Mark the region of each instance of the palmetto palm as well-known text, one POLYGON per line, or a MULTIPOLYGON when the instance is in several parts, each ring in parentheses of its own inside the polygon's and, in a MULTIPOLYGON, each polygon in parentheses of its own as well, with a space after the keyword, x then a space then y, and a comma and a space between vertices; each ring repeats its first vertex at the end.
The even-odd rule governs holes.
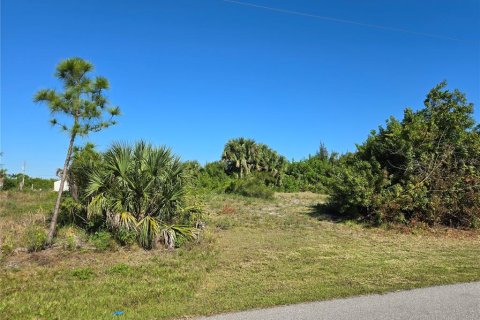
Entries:
POLYGON ((285 158, 264 144, 257 144, 254 140, 242 138, 232 139, 226 143, 222 156, 222 160, 226 165, 226 169, 227 173, 241 178, 253 172, 268 172, 275 180, 278 185, 280 182, 281 174, 284 170, 287 162, 285 158))
MULTIPOLYGON (((102 215, 105 219, 108 226, 114 231, 122 229, 133 230, 137 233, 140 244, 145 248, 153 248, 156 240, 171 233, 183 233, 187 236, 193 235, 190 229, 169 225, 176 222, 176 218, 184 207, 185 186, 184 169, 179 158, 172 155, 169 149, 163 147, 157 148, 143 142, 139 142, 132 147, 120 144, 114 144, 104 155, 104 160, 101 166, 89 174, 89 182, 86 192, 88 200, 88 215, 102 215)), ((170 237, 162 239, 171 246, 170 237)))
POLYGON ((222 156, 222 160, 226 162, 227 170, 229 173, 233 173, 240 178, 250 173, 250 169, 249 162, 251 162, 251 157, 254 152, 252 147, 256 144, 254 141, 249 139, 240 138, 228 141, 225 146, 224 151, 222 156))

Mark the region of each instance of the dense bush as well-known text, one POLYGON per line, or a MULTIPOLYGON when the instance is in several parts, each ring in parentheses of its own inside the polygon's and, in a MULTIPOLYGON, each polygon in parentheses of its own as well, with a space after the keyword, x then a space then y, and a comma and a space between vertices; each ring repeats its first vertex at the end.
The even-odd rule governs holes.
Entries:
POLYGON ((99 251, 104 251, 108 249, 113 249, 115 246, 115 242, 110 232, 106 231, 98 231, 93 234, 92 234, 90 238, 90 242, 94 245, 95 249, 99 251))
POLYGON ((313 156, 309 156, 307 159, 299 161, 293 161, 287 164, 284 176, 282 180, 282 186, 281 190, 288 192, 308 191, 324 193, 329 193, 332 182, 333 170, 335 165, 338 160, 338 155, 334 151, 330 154, 322 143, 318 152, 313 156))
POLYGON ((192 179, 197 192, 208 191, 221 192, 232 192, 237 184, 242 186, 245 182, 234 182, 238 179, 253 178, 257 186, 254 188, 268 187, 263 190, 272 189, 277 191, 290 192, 310 191, 315 192, 328 193, 332 182, 333 168, 339 157, 335 152, 329 153, 322 143, 316 155, 303 160, 290 162, 265 145, 259 144, 252 140, 241 138, 231 140, 227 143, 221 161, 209 163, 202 167, 197 161, 184 162, 185 170, 192 179))
POLYGON ((137 237, 135 230, 131 230, 121 229, 115 233, 115 237, 118 242, 122 245, 125 246, 129 246, 133 245, 136 241, 137 237))
POLYGON ((231 182, 230 186, 227 187, 226 192, 231 193, 237 194, 248 197, 253 197, 267 199, 272 199, 274 194, 273 190, 265 185, 263 181, 255 177, 246 177, 248 178, 237 179, 231 182))
POLYGON ((63 198, 61 205, 61 214, 59 215, 58 224, 61 226, 74 225, 81 226, 87 230, 94 224, 87 219, 86 211, 86 207, 81 202, 74 199, 70 194, 66 194, 63 198))
POLYGON ((192 176, 194 185, 198 190, 211 191, 223 193, 228 186, 229 186, 232 179, 225 171, 225 164, 219 161, 208 163, 202 167, 196 167, 195 172, 192 176))
POLYGON ((343 157, 335 171, 331 202, 342 212, 354 212, 374 222, 400 222, 421 221, 431 225, 440 224, 462 227, 478 227, 480 222, 480 129, 473 117, 473 105, 467 102, 465 95, 457 90, 449 91, 445 89, 447 83, 441 83, 429 92, 424 103, 425 107, 419 111, 405 110, 403 120, 399 121, 393 117, 388 120, 385 127, 380 127, 379 132, 373 131, 365 143, 359 146, 357 152, 343 157))

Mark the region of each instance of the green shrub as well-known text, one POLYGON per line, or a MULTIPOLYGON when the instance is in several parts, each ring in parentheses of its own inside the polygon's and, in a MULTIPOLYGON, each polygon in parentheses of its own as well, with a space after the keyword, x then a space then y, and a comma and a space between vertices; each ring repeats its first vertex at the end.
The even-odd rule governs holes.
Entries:
POLYGON ((228 186, 233 179, 225 173, 225 165, 219 161, 215 162, 207 163, 204 167, 200 168, 195 176, 193 182, 195 187, 199 190, 212 191, 220 193, 223 193, 228 186))
POLYGON ((368 217, 374 213, 367 210, 375 203, 375 198, 378 194, 382 186, 385 182, 382 181, 382 175, 378 174, 379 168, 378 163, 359 160, 354 154, 348 154, 343 157, 340 165, 336 168, 335 183, 332 184, 332 193, 330 199, 330 205, 341 213, 352 216, 361 215, 368 217))
POLYGON ((286 168, 284 177, 282 180, 282 184, 279 190, 290 192, 308 191, 322 193, 329 193, 332 184, 333 174, 335 167, 338 162, 338 157, 335 152, 329 153, 325 147, 322 144, 319 151, 314 156, 310 156, 306 159, 289 163, 286 168))
POLYGON ((78 244, 74 236, 69 236, 65 239, 64 248, 67 250, 74 250, 78 248, 78 244))
POLYGON ((282 181, 282 185, 280 189, 279 187, 279 191, 288 192, 299 192, 308 190, 308 188, 305 183, 305 182, 301 181, 298 177, 291 175, 286 174, 283 178, 282 181))
POLYGON ((473 117, 473 104, 467 102, 465 95, 457 90, 451 91, 444 89, 447 83, 443 82, 430 91, 424 103, 424 108, 417 111, 406 109, 402 120, 398 120, 393 117, 387 120, 385 127, 380 127, 378 131, 373 131, 365 142, 357 147, 356 153, 343 156, 333 176, 331 202, 342 213, 355 213, 374 223, 424 223, 430 226, 440 224, 455 227, 476 228, 480 219, 480 126, 473 117))
POLYGON ((137 236, 135 231, 133 230, 120 229, 115 233, 115 237, 120 244, 124 246, 131 246, 136 243, 136 238, 137 236))
MULTIPOLYGON (((143 141, 139 141, 133 146, 117 143, 103 154, 101 163, 87 175, 88 183, 85 190, 88 218, 101 219, 103 227, 107 228, 115 233, 119 230, 123 229, 136 231, 137 238, 140 245, 147 249, 153 248, 157 240, 161 238, 162 229, 167 225, 184 224, 180 221, 187 205, 186 198, 188 179, 185 165, 166 146, 156 147, 143 141)), ((99 242, 99 250, 109 243, 106 234, 101 236, 97 235, 93 242, 99 242)), ((130 241, 130 234, 119 234, 120 241, 130 241)))
POLYGON ((84 199, 86 195, 85 192, 90 180, 89 175, 96 169, 100 168, 102 165, 102 154, 95 150, 95 145, 91 143, 87 143, 81 147, 75 147, 72 157, 72 161, 69 170, 68 181, 71 187, 71 192, 75 199, 84 199))
POLYGON ((274 191, 266 186, 263 182, 257 179, 253 178, 243 178, 245 179, 240 179, 232 181, 230 185, 226 190, 227 193, 232 193, 237 194, 248 197, 253 197, 267 199, 272 199, 274 195, 274 191))
POLYGON ((30 177, 30 176, 18 173, 16 174, 5 174, 4 179, 4 184, 2 190, 18 190, 20 182, 23 180, 25 181, 24 188, 23 190, 28 191, 26 190, 31 190, 33 185, 33 190, 53 190, 54 179, 46 179, 30 177))
POLYGON ((115 242, 110 232, 106 231, 97 231, 90 237, 90 241, 94 246, 97 250, 102 251, 115 248, 115 242))
POLYGON ((182 235, 177 235, 175 241, 175 248, 179 248, 184 246, 192 240, 182 235))
POLYGON ((62 201, 60 209, 60 212, 58 220, 58 224, 61 226, 76 224, 77 225, 83 225, 86 219, 86 210, 85 206, 78 201, 74 200, 70 194, 67 194, 62 197, 62 201))
POLYGON ((47 235, 45 231, 42 227, 32 225, 27 228, 25 234, 25 241, 27 249, 30 252, 35 252, 43 249, 46 245, 47 239, 47 235))

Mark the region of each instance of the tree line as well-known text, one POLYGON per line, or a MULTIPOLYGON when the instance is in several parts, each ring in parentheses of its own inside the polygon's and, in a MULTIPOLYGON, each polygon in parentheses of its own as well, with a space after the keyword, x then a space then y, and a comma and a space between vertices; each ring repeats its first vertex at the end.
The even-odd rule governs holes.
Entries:
POLYGON ((261 143, 257 149, 254 141, 241 138, 227 142, 220 162, 208 164, 197 172, 199 187, 218 189, 219 185, 227 186, 233 183, 227 178, 244 179, 247 175, 256 180, 256 185, 265 185, 281 192, 308 191, 327 193, 330 197, 330 208, 343 215, 356 216, 373 223, 410 223, 421 222, 430 225, 446 225, 456 227, 476 228, 480 226, 480 126, 473 117, 473 104, 467 101, 465 94, 456 89, 452 91, 448 90, 446 81, 435 86, 427 95, 422 109, 415 111, 407 107, 401 120, 391 117, 377 130, 373 130, 365 142, 357 146, 357 150, 346 154, 330 153, 322 144, 316 154, 300 161, 288 162, 274 151, 263 152, 270 149, 261 143), (262 166, 266 154, 270 166, 262 166))
POLYGON ((132 146, 117 143, 105 152, 97 152, 92 144, 76 148, 75 143, 77 137, 102 130, 116 124, 115 118, 121 114, 118 106, 111 106, 104 93, 109 87, 107 78, 91 76, 92 64, 80 58, 72 58, 61 62, 57 67, 55 75, 63 85, 62 93, 51 89, 39 90, 33 101, 47 104, 52 114, 51 125, 60 127, 68 135, 68 147, 62 172, 60 189, 53 212, 47 243, 52 243, 60 212, 78 218, 85 228, 105 228, 114 234, 120 242, 137 241, 145 248, 153 248, 158 241, 172 248, 177 240, 195 237, 196 229, 201 223, 201 208, 195 196, 203 192, 229 192, 272 199, 274 191, 294 192, 299 191, 321 192, 329 195, 329 206, 340 214, 354 216, 372 223, 410 223, 421 222, 430 225, 443 225, 472 228, 480 226, 480 126, 473 117, 473 106, 459 90, 448 91, 446 82, 440 83, 427 94, 423 108, 418 110, 406 109, 402 120, 390 117, 384 126, 372 131, 366 141, 357 146, 357 151, 343 154, 328 151, 322 144, 315 155, 299 161, 289 161, 267 145, 242 137, 228 141, 219 160, 202 166, 196 161, 183 162, 166 147, 157 147, 141 141, 132 146), (65 180, 69 181, 71 196, 62 204, 62 192, 65 180))

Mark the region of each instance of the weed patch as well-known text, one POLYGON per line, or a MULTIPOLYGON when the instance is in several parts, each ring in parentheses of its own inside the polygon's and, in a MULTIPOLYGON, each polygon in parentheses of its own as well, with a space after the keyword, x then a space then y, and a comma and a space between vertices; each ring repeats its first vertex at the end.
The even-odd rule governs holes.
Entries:
POLYGON ((71 275, 75 278, 79 280, 88 280, 93 278, 96 276, 94 271, 90 268, 78 268, 71 271, 71 275))

